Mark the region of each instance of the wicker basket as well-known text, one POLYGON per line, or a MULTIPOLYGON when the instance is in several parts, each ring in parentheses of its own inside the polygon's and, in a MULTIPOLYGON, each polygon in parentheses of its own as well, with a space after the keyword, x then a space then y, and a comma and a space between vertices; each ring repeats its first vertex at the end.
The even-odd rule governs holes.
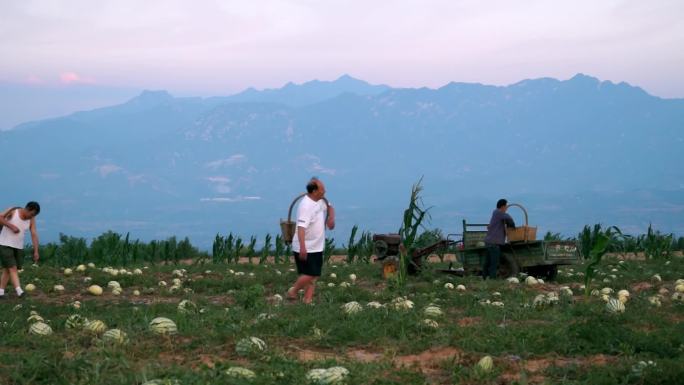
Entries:
MULTIPOLYGON (((293 238, 295 234, 296 228, 296 223, 293 221, 291 219, 292 212, 296 203, 303 197, 308 194, 302 193, 295 198, 292 202, 289 208, 288 212, 288 216, 287 220, 280 219, 280 223, 281 233, 284 241, 286 245, 292 244, 293 238)), ((330 205, 326 198, 322 198, 327 205, 330 205)))
POLYGON ((280 219, 280 224, 281 232, 283 240, 286 245, 290 245, 292 243, 294 235, 296 230, 296 226, 295 222, 291 220, 292 211, 297 201, 307 194, 303 192, 294 199, 289 207, 287 220, 280 219))
POLYGON ((533 227, 529 226, 528 221, 528 217, 526 209, 522 205, 513 203, 508 206, 515 206, 520 208, 524 212, 525 225, 514 228, 510 228, 506 227, 506 235, 509 242, 527 242, 536 240, 537 227, 533 227))

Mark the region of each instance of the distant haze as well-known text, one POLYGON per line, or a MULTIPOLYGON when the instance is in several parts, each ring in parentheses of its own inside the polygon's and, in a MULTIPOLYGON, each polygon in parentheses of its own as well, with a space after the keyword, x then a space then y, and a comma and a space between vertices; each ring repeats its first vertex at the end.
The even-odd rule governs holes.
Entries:
POLYGON ((81 0, 8 0, 0 2, 0 81, 45 86, 95 85, 128 89, 167 89, 175 95, 230 95, 251 86, 259 89, 280 87, 290 80, 299 83, 312 79, 332 80, 346 73, 371 82, 396 87, 440 87, 452 81, 507 85, 526 78, 550 77, 566 79, 581 71, 603 79, 637 84, 653 95, 663 97, 684 97, 684 2, 678 0, 644 1, 515 1, 403 0, 381 1, 315 1, 293 0, 234 1, 132 0, 103 1, 81 0))
MULTIPOLYGON (((400 88, 372 84, 344 75, 332 82, 316 81, 259 91, 252 89, 227 97, 176 97, 165 91, 145 91, 124 103, 21 125, 0 133, 0 179, 3 183, 2 201, 6 207, 34 199, 44 207, 38 220, 43 241, 55 240, 62 233, 92 238, 109 229, 147 240, 186 235, 196 244, 208 249, 216 234, 236 233, 246 236, 277 232, 293 197, 302 192, 305 183, 313 174, 323 178, 338 214, 337 228, 329 235, 344 242, 354 224, 373 232, 397 231, 411 185, 422 178, 426 205, 433 207, 431 226, 449 233, 460 233, 463 219, 478 223, 486 222, 496 200, 503 196, 528 208, 530 222, 540 229, 573 236, 586 224, 616 225, 629 234, 643 233, 650 224, 660 231, 684 234, 684 168, 679 167, 684 136, 684 99, 657 98, 630 84, 605 81, 579 73, 568 80, 545 78, 524 80, 504 88, 470 83, 450 83, 438 89, 400 88)), ((519 209, 514 215, 519 223, 522 215, 519 209)))

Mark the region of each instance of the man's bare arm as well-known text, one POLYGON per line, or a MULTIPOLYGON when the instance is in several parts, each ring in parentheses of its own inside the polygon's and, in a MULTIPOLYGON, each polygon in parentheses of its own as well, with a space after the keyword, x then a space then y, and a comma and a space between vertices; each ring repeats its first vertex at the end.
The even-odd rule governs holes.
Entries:
POLYGON ((35 222, 35 218, 31 218, 30 228, 31 236, 33 247, 33 258, 34 262, 36 262, 40 259, 39 252, 39 241, 36 224, 35 222))
POLYGON ((300 243, 299 248, 299 258, 306 261, 307 253, 305 241, 305 228, 300 226, 297 227, 297 232, 299 243, 300 243))
POLYGON ((333 230, 335 227, 335 211, 334 209, 330 204, 327 209, 328 213, 326 214, 328 215, 326 223, 328 229, 333 230))

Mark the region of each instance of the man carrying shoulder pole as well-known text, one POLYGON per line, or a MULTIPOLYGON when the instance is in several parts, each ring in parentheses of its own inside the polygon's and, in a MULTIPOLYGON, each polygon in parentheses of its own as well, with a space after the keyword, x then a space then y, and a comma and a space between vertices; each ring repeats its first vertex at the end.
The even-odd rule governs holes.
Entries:
POLYGON ((296 300, 299 290, 304 290, 303 302, 309 304, 313 299, 316 281, 321 274, 325 244, 325 227, 332 230, 335 226, 335 212, 333 208, 324 197, 326 192, 324 184, 318 178, 313 178, 306 184, 307 194, 302 199, 298 207, 296 232, 293 238, 293 246, 294 256, 299 276, 293 287, 287 293, 287 299, 296 300))

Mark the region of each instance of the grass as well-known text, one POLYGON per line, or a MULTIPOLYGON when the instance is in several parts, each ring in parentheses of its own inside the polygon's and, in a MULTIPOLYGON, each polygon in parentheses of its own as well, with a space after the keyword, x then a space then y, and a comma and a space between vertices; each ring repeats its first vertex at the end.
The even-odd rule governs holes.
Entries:
POLYGON ((379 264, 352 264, 326 265, 317 290, 315 305, 279 304, 272 299, 275 294, 283 294, 296 278, 292 264, 239 265, 219 263, 185 266, 182 288, 191 290, 168 291, 178 266, 150 266, 140 275, 121 275, 114 277, 96 268, 66 276, 55 266, 28 267, 20 274, 24 284, 34 282, 39 288, 25 300, 8 299, 0 303, 0 384, 140 384, 151 379, 176 379, 182 384, 303 384, 307 370, 342 365, 351 372, 347 384, 509 384, 538 383, 561 384, 674 384, 684 376, 684 303, 670 300, 675 280, 684 277, 684 259, 678 257, 620 262, 608 255, 598 264, 592 288, 628 289, 631 295, 624 314, 608 314, 600 297, 581 295, 583 265, 561 269, 557 282, 534 287, 468 277, 444 276, 430 270, 408 278, 405 288, 398 289, 382 279, 379 264), (65 328, 65 319, 73 313, 104 321, 109 328, 119 328, 128 334, 131 343, 122 347, 104 346, 86 332, 65 328), (348 301, 389 303, 401 293, 415 303, 414 308, 406 311, 367 308, 355 315, 344 314, 340 307, 348 301), (537 294, 558 290, 563 284, 571 287, 575 293, 573 299, 541 310, 529 306, 537 294), (244 358, 235 353, 235 343, 246 336, 257 336, 269 344, 265 354, 244 358), (151 319, 160 316, 173 319, 180 333, 170 337, 155 336, 146 327, 151 319), (27 318, 33 309, 48 321, 55 333, 40 337, 28 334, 27 318), (440 306, 445 314, 436 318, 438 329, 422 327, 423 308, 432 302, 440 306), (258 374, 254 380, 230 378, 223 373, 230 366, 248 367, 258 374), (177 305, 183 299, 191 299, 202 311, 197 314, 178 314, 177 305), (494 357, 494 371, 485 374, 474 367, 485 354, 494 357), (96 298, 82 293, 91 283, 105 287, 105 295, 96 298), (657 308, 646 300, 664 287, 670 291, 657 308), (106 287, 110 280, 117 280, 125 290, 121 296, 114 296, 106 287), (467 286, 464 293, 444 288, 446 281, 467 286), (481 300, 499 300, 505 304, 503 308, 481 305, 481 300), (353 272, 359 278, 349 288, 340 286, 353 272), (51 291, 54 284, 63 284, 67 290, 61 294, 51 291), (659 272, 664 282, 654 283, 649 278, 659 272), (653 361, 655 365, 639 368, 638 361, 653 361), (83 303, 78 311, 70 305, 75 299, 83 303), (160 279, 169 283, 165 289, 158 286, 160 279), (148 293, 133 297, 133 289, 148 293), (229 269, 244 275, 229 274, 229 269))

